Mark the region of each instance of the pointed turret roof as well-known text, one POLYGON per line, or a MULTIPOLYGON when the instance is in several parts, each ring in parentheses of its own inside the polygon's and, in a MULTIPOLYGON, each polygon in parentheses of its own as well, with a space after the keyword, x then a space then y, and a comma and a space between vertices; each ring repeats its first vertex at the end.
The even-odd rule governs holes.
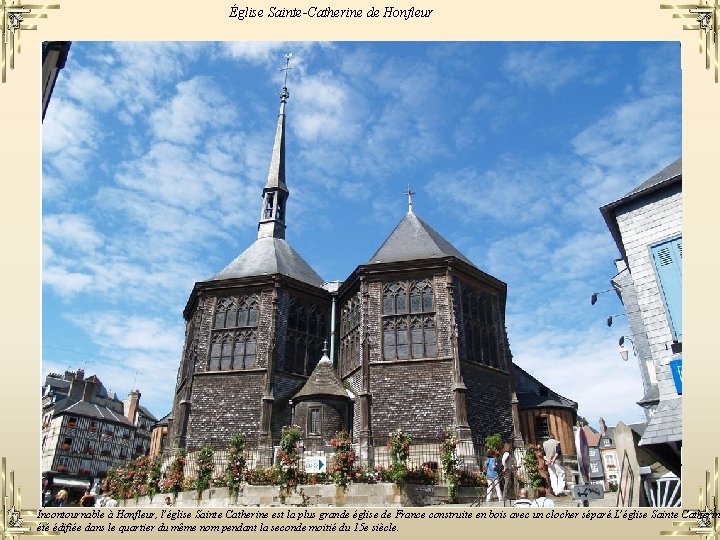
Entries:
POLYGON ((332 362, 327 355, 326 349, 323 356, 300 391, 292 398, 295 399, 312 396, 334 396, 349 399, 348 394, 335 370, 332 362))
MULTIPOLYGON (((324 281, 285 239, 285 209, 289 192, 285 180, 285 106, 290 95, 286 85, 280 93, 280 107, 273 149, 267 182, 263 190, 263 201, 259 223, 257 240, 226 267, 207 281, 280 274, 321 288, 324 281)), ((290 54, 285 58, 289 62, 290 54)))
POLYGON ((410 210, 368 262, 368 264, 393 262, 453 256, 473 266, 476 266, 450 243, 429 225, 410 210))
POLYGON ((272 237, 258 239, 225 268, 209 280, 220 280, 245 277, 279 274, 287 276, 302 282, 321 287, 325 282, 286 240, 272 237))

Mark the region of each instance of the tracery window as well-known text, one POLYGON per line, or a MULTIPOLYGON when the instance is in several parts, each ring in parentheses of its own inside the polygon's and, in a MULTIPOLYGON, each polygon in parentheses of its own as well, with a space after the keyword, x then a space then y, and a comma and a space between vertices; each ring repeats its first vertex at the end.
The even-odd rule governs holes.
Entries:
POLYGON ((497 296, 458 282, 456 289, 456 305, 459 305, 458 321, 460 330, 461 352, 464 359, 500 369, 506 370, 501 352, 503 328, 499 321, 499 300, 497 296))
POLYGON ((324 342, 327 336, 327 315, 324 309, 317 305, 304 302, 297 298, 291 298, 289 309, 284 364, 284 370, 300 374, 309 375, 317 364, 321 357, 324 342))
POLYGON ((388 360, 399 360, 415 358, 431 358, 437 356, 437 331, 435 323, 435 311, 433 290, 431 281, 427 280, 396 282, 385 284, 383 291, 383 359, 388 360))
POLYGON ((237 370, 251 368, 256 365, 257 328, 259 317, 259 298, 257 294, 243 296, 233 296, 220 299, 217 303, 213 319, 213 326, 210 351, 207 367, 208 371, 227 370, 237 370))
POLYGON ((360 295, 358 294, 350 298, 343 306, 341 314, 340 327, 340 354, 339 359, 340 369, 340 373, 344 374, 352 370, 360 364, 360 332, 361 312, 360 295))

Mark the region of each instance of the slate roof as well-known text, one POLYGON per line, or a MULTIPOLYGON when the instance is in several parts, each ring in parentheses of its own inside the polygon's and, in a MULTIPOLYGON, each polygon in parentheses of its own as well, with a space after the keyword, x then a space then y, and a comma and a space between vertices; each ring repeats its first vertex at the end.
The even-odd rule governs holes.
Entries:
POLYGON ((656 410, 650 419, 643 433, 639 445, 643 445, 658 444, 682 440, 682 398, 661 400, 656 410))
POLYGON ((679 158, 656 173, 620 198, 601 207, 600 211, 610 231, 623 258, 625 258, 625 253, 623 241, 615 217, 616 210, 627 203, 643 197, 653 192, 675 183, 682 181, 682 158, 679 158))
POLYGON ((53 405, 53 411, 55 415, 62 413, 65 414, 71 414, 99 419, 119 423, 128 426, 134 425, 121 413, 115 411, 105 406, 84 401, 73 401, 68 398, 53 405))
POLYGON ((151 420, 151 421, 156 422, 157 418, 145 407, 141 405, 137 405, 140 412, 151 420))
POLYGON ((321 288, 325 282, 310 266, 290 245, 286 240, 281 238, 266 237, 259 238, 225 268, 207 281, 223 280, 236 278, 280 274, 321 288))
POLYGON ((396 227, 374 255, 369 259, 368 264, 404 261, 433 258, 455 257, 473 266, 474 264, 429 225, 420 218, 410 211, 396 227))
POLYGON ((299 392, 295 395, 293 399, 304 397, 317 396, 329 396, 342 397, 349 400, 348 393, 336 372, 332 363, 328 357, 324 355, 315 368, 306 382, 299 392))
POLYGON ((564 397, 550 389, 517 365, 513 363, 513 383, 518 402, 519 408, 554 407, 567 408, 577 410, 578 404, 570 399, 564 397))
POLYGON ((166 415, 159 420, 155 423, 154 427, 166 426, 169 425, 169 421, 173 418, 172 413, 172 411, 166 415))

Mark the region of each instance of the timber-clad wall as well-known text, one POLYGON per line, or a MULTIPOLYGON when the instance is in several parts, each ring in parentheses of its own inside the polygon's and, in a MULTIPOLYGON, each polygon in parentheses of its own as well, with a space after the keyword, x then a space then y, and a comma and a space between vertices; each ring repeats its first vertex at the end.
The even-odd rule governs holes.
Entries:
POLYGON ((539 416, 547 416, 550 431, 560 442, 563 454, 570 455, 576 455, 573 430, 573 412, 567 409, 551 408, 536 408, 538 409, 522 410, 519 412, 521 428, 526 443, 542 443, 542 440, 537 440, 535 429, 535 418, 539 416))
POLYGON ((454 403, 452 393, 452 360, 436 360, 432 361, 405 361, 370 365, 370 385, 372 397, 371 415, 373 437, 385 437, 392 431, 400 429, 419 439, 441 438, 444 430, 453 425, 454 415, 454 403))
POLYGON ((188 451, 197 450, 206 445, 215 448, 225 448, 233 435, 244 433, 250 438, 256 438, 259 434, 259 423, 265 379, 264 371, 252 372, 218 372, 196 376, 193 385, 192 407, 188 425, 186 444, 188 451))
POLYGON ((467 389, 466 394, 466 402, 468 421, 474 438, 482 438, 495 433, 500 433, 505 441, 511 441, 513 433, 511 401, 510 378, 508 374, 471 362, 461 362, 461 371, 467 389))

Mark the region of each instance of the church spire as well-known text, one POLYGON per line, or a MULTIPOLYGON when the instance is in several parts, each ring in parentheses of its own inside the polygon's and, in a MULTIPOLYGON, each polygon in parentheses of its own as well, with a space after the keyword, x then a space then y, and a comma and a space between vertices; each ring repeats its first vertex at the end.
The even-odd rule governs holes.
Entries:
POLYGON ((292 53, 287 53, 286 58, 286 67, 280 70, 285 72, 285 82, 280 95, 280 108, 270 166, 266 185, 263 190, 263 203, 258 228, 258 238, 285 238, 285 209, 289 192, 285 180, 285 106, 290 95, 287 88, 287 74, 290 69, 289 64, 292 53))

